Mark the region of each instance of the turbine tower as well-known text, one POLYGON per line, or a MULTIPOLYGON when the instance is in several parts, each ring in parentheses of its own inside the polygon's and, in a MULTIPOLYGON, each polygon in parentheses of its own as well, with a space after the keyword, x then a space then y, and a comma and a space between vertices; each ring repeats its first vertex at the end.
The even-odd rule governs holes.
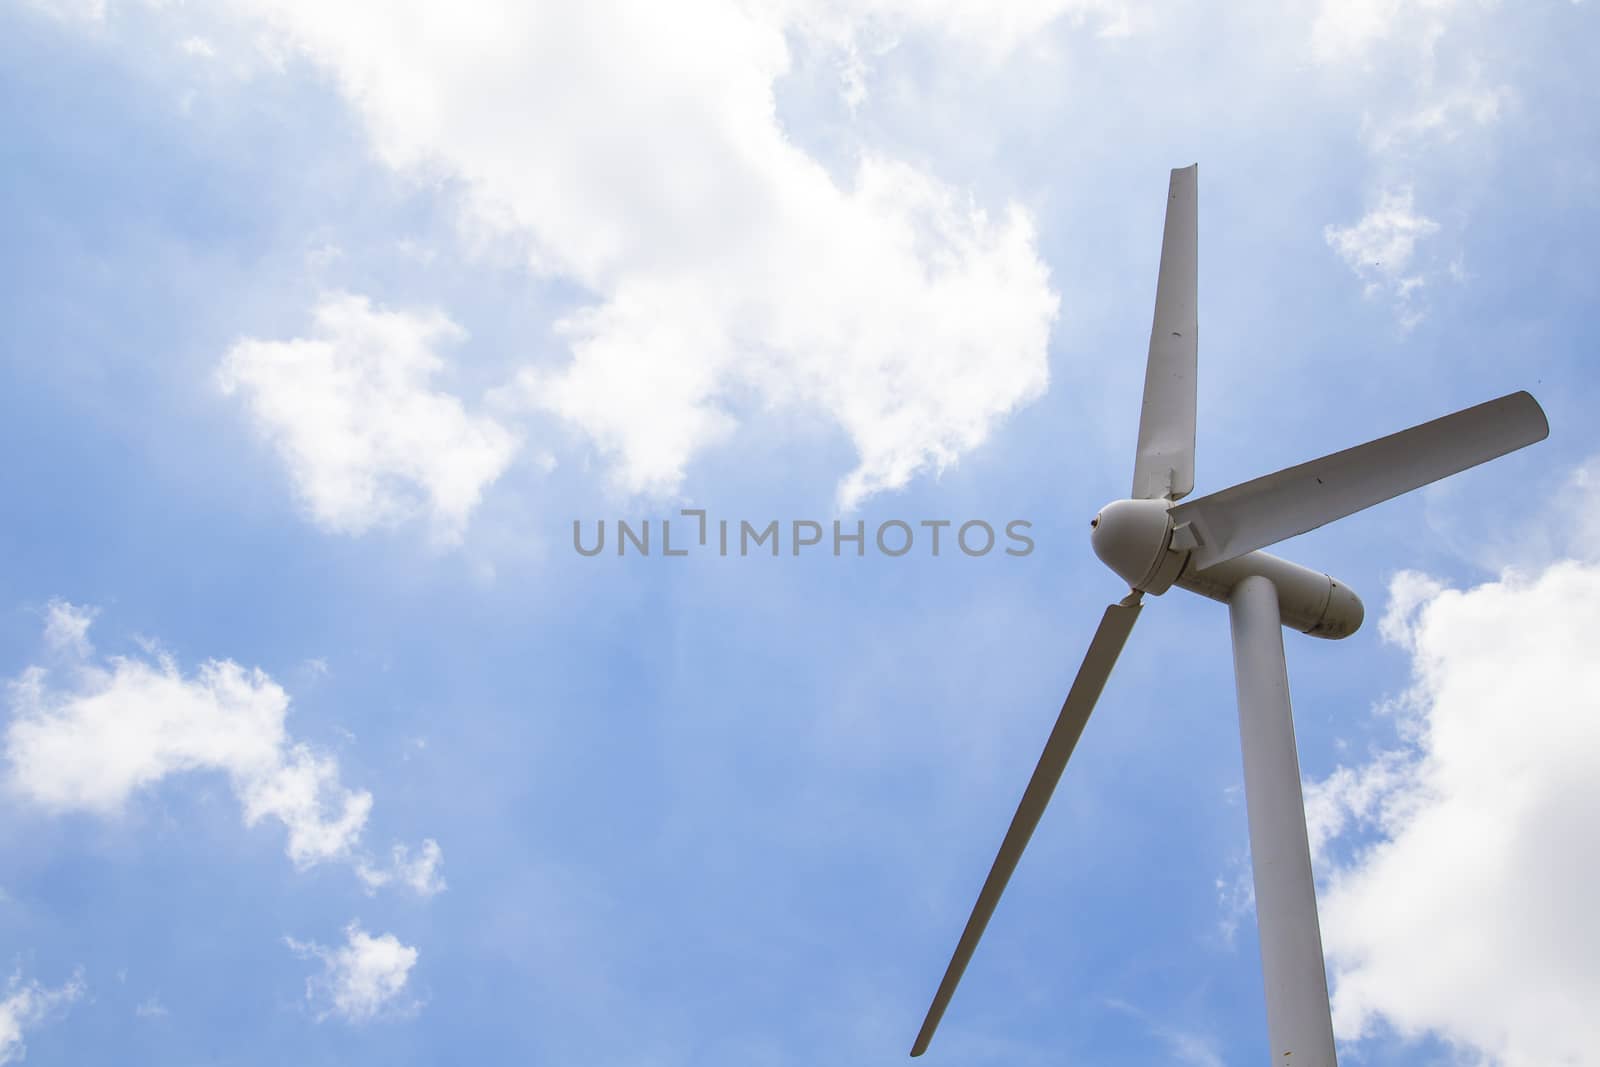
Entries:
POLYGON ((1194 486, 1197 331, 1197 164, 1171 173, 1131 497, 1105 505, 1090 523, 1093 551, 1131 588, 1128 597, 1106 608, 910 1053, 923 1055, 1141 610, 1143 594, 1160 595, 1175 585, 1229 605, 1251 851, 1271 1058, 1277 1067, 1335 1067, 1336 1060, 1282 637, 1282 626, 1323 638, 1342 639, 1359 629, 1363 606, 1351 589, 1331 577, 1261 551, 1269 546, 1541 440, 1549 434, 1545 415, 1530 393, 1518 392, 1180 504, 1194 486))

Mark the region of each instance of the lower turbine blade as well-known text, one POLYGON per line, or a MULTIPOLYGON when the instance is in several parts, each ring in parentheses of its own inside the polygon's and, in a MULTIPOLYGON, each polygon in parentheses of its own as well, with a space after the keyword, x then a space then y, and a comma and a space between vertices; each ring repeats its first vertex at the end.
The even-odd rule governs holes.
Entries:
POLYGON ((911 1057, 925 1052, 1013 871, 1043 813, 1141 609, 1135 601, 1108 606, 1052 730, 911 1051, 911 1057))
POLYGON ((1358 446, 1270 474, 1173 507, 1168 515, 1193 549, 1191 567, 1200 570, 1284 540, 1544 439, 1549 433, 1548 421, 1535 399, 1526 392, 1516 392, 1358 446))

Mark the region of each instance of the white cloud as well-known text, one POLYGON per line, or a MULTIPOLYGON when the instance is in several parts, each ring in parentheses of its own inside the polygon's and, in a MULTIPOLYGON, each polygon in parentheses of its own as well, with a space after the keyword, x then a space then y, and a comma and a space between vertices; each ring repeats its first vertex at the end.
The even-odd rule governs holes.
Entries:
POLYGON ((205 59, 215 58, 216 54, 215 48, 205 38, 198 36, 189 36, 180 42, 179 48, 186 54, 195 57, 205 59))
POLYGON ((87 633, 97 613, 95 609, 77 606, 54 598, 47 606, 44 640, 48 648, 58 653, 81 658, 88 655, 90 650, 87 633))
POLYGON ((64 20, 88 23, 104 23, 108 9, 106 0, 28 0, 29 6, 48 15, 64 20))
POLYGON ((1223 944, 1232 948, 1240 923, 1245 919, 1254 915, 1255 902, 1253 877, 1248 854, 1244 854, 1233 861, 1228 872, 1214 880, 1220 914, 1217 926, 1217 932, 1223 944))
POLYGON ((1437 231, 1438 223, 1415 212, 1413 191, 1407 187, 1383 192, 1378 201, 1356 224, 1348 227, 1327 226, 1324 232, 1325 240, 1357 274, 1369 279, 1380 278, 1397 283, 1401 281, 1414 255, 1417 241, 1437 231))
POLYGON ((1474 85, 1464 85, 1428 96, 1408 111, 1368 123, 1367 140, 1369 149, 1376 154, 1402 150, 1426 142, 1447 142, 1456 139, 1468 125, 1485 126, 1497 121, 1511 91, 1503 86, 1490 88, 1474 85))
POLYGON ((135 1007, 135 1014, 138 1018, 147 1019, 165 1018, 169 1015, 169 1011, 156 995, 147 998, 135 1007))
POLYGON ((785 10, 774 9, 794 31, 839 48, 846 81, 842 87, 848 102, 857 103, 866 95, 864 80, 869 72, 862 53, 882 53, 894 48, 902 34, 927 31, 988 61, 998 63, 1036 39, 1053 23, 1064 21, 1075 27, 1091 28, 1098 37, 1124 37, 1151 21, 1141 5, 1122 0, 1021 0, 999 5, 983 0, 824 0, 789 4, 785 10))
POLYGON ((1312 53, 1322 62, 1339 62, 1358 58, 1375 45, 1389 37, 1395 30, 1396 24, 1409 6, 1404 0, 1323 0, 1311 28, 1312 53))
POLYGON ((1311 28, 1311 53, 1330 73, 1359 87, 1363 138, 1372 166, 1371 186, 1384 190, 1376 207, 1354 227, 1327 226, 1326 238, 1365 283, 1367 295, 1390 292, 1399 322, 1408 329, 1424 318, 1417 292, 1443 274, 1459 284, 1467 280, 1457 257, 1443 273, 1410 268, 1417 241, 1438 233, 1439 224, 1413 211, 1411 190, 1418 177, 1442 166, 1453 176, 1475 168, 1487 144, 1465 135, 1494 126, 1516 94, 1498 78, 1492 50, 1483 48, 1482 41, 1506 30, 1492 21, 1497 4, 1461 4, 1457 0, 1324 0, 1311 28))
POLYGON ((23 1039, 25 1031, 50 1020, 61 1009, 75 1001, 82 995, 84 988, 81 978, 76 976, 60 987, 48 989, 33 981, 24 982, 19 975, 13 975, 7 983, 0 999, 0 1065, 19 1062, 25 1058, 26 1048, 23 1039))
POLYGON ((442 861, 442 851, 435 840, 425 839, 413 857, 409 848, 401 843, 392 848, 390 867, 377 868, 365 862, 358 866, 357 873, 372 891, 394 882, 407 885, 420 895, 431 896, 446 889, 446 884, 439 872, 442 861))
POLYGON ((1206 1035, 1172 1026, 1152 1018, 1150 1014, 1126 1001, 1115 998, 1103 999, 1105 1006, 1139 1021, 1156 1037, 1166 1045, 1173 1062, 1193 1065, 1193 1067, 1223 1067, 1224 1062, 1215 1047, 1215 1041, 1206 1035))
POLYGON ((315 310, 315 336, 283 342, 244 339, 234 345, 223 360, 218 379, 225 393, 241 393, 260 427, 277 448, 314 520, 332 531, 356 534, 426 513, 441 541, 457 540, 483 492, 507 467, 517 449, 516 437, 490 418, 466 413, 458 397, 429 388, 444 363, 433 351, 439 343, 460 339, 463 332, 442 314, 382 311, 358 295, 327 294, 315 310))
POLYGON ((1432 1032, 1484 1061, 1510 1067, 1589 1062, 1600 1037, 1600 914, 1593 905, 1600 864, 1592 814, 1600 809, 1600 660, 1593 652, 1593 635, 1600 630, 1600 563, 1567 560, 1532 574, 1509 572, 1497 580, 1460 591, 1414 573, 1397 576, 1381 632, 1412 655, 1412 685, 1397 707, 1407 744, 1308 788, 1308 821, 1322 843, 1363 826, 1375 837, 1330 875, 1321 896, 1322 925, 1334 982, 1335 1025, 1341 1039, 1356 1039, 1382 1019, 1405 1037, 1432 1032))
POLYGON ((1409 769, 1397 753, 1384 753, 1358 769, 1341 766, 1321 781, 1308 781, 1303 784, 1305 812, 1309 845, 1314 865, 1320 870, 1328 861, 1328 848, 1343 834, 1357 825, 1374 820, 1379 806, 1403 780, 1409 769))
POLYGON ((1571 537, 1567 547, 1570 553, 1592 555, 1600 551, 1600 509, 1600 456, 1594 456, 1576 468, 1570 476, 1566 489, 1559 497, 1556 506, 1571 537))
MULTIPOLYGON (((11 720, 3 737, 10 789, 48 810, 115 814, 134 793, 182 771, 221 771, 229 777, 248 826, 270 817, 282 823, 287 831, 286 853, 300 868, 332 859, 366 863, 356 850, 373 801, 369 792, 347 790, 340 782, 337 761, 288 736, 285 725, 290 697, 260 669, 247 670, 230 661, 209 661, 186 678, 170 656, 155 650, 152 661, 112 656, 103 664, 93 661, 86 633, 92 611, 53 601, 46 636, 65 634, 76 658, 59 670, 69 678, 64 686, 56 687, 47 668, 32 666, 10 685, 11 720)), ((425 872, 424 885, 436 880, 438 846, 429 844, 412 867, 425 872)))
POLYGON ((1464 5, 1458 0, 1322 0, 1311 25, 1310 40, 1313 57, 1324 64, 1348 64, 1369 62, 1374 52, 1386 45, 1397 45, 1408 54, 1407 59, 1431 60, 1440 40, 1452 25, 1475 5, 1464 5))
POLYGON ((1066 19, 1077 25, 1093 25, 1100 34, 1119 34, 1135 17, 1135 5, 1124 0, 1020 0, 1000 6, 984 0, 871 0, 865 3, 848 0, 829 6, 843 14, 861 14, 905 27, 931 27, 954 39, 998 52, 1013 50, 1057 20, 1066 19))
POLYGON ((1329 225, 1323 230, 1326 242, 1365 283, 1368 297, 1386 290, 1391 293, 1404 321, 1409 317, 1413 293, 1425 283, 1422 274, 1410 272, 1418 241, 1438 232, 1439 226, 1435 221, 1415 211, 1413 191, 1409 186, 1383 191, 1376 204, 1354 225, 1344 227, 1329 225))
POLYGON ((372 937, 353 922, 345 928, 346 942, 342 947, 331 948, 286 938, 286 942, 300 958, 320 960, 324 969, 307 980, 306 993, 320 1020, 335 1016, 354 1023, 366 1022, 387 1013, 400 1012, 415 1005, 396 1005, 396 999, 403 993, 418 956, 417 949, 402 944, 392 933, 372 937))
MULTIPOLYGON (((839 487, 843 506, 949 463, 984 440, 998 419, 1042 393, 1047 381, 1046 344, 1057 306, 1028 216, 1014 204, 987 210, 923 170, 864 151, 852 174, 839 180, 788 138, 776 115, 773 86, 789 67, 787 37, 850 10, 743 4, 727 0, 672 6, 625 1, 576 5, 482 4, 465 10, 410 3, 243 2, 282 44, 326 67, 363 118, 382 159, 411 173, 453 175, 470 191, 470 227, 527 242, 534 269, 578 282, 594 299, 559 325, 572 359, 559 369, 529 369, 514 392, 525 406, 570 419, 610 461, 615 483, 628 492, 673 493, 696 454, 729 436, 741 420, 783 407, 819 413, 839 423, 855 445, 860 463, 839 487)), ((1121 10, 1112 4, 1051 2, 998 18, 977 4, 882 4, 853 18, 1012 43, 1060 13, 1121 10)), ((343 476, 333 490, 310 494, 329 524, 358 529, 367 508, 346 508, 343 476)))
MULTIPOLYGON (((675 493, 697 457, 746 426, 797 413, 837 425, 858 454, 837 495, 844 506, 956 461, 1047 386, 1046 346, 1058 303, 1026 212, 997 198, 980 199, 866 141, 865 123, 824 130, 834 149, 825 166, 784 126, 774 94, 796 55, 834 51, 856 104, 872 90, 871 56, 910 36, 934 43, 938 65, 985 73, 977 57, 1045 57, 1061 40, 1054 27, 1108 35, 1156 25, 1150 6, 1128 0, 1034 0, 998 5, 966 0, 785 0, 767 5, 717 0, 668 7, 629 0, 574 5, 486 2, 449 10, 420 2, 235 0, 228 6, 267 52, 316 64, 361 120, 380 159, 429 183, 445 177, 465 202, 464 232, 522 251, 536 272, 571 283, 585 305, 561 317, 558 355, 533 360, 507 393, 524 412, 552 413, 580 429, 625 492, 675 493)), ((1259 50, 1277 78, 1319 57, 1325 81, 1355 69, 1353 92, 1335 103, 1367 116, 1368 145, 1375 155, 1452 138, 1458 128, 1494 122, 1506 97, 1494 70, 1475 68, 1473 37, 1491 6, 1443 0, 1322 0, 1268 21, 1249 13, 1249 29, 1277 34, 1259 50)), ((467 450, 485 461, 469 478, 431 479, 415 470, 415 451, 350 460, 317 434, 299 434, 300 413, 290 409, 273 428, 313 514, 329 528, 358 532, 415 511, 432 486, 462 484, 467 501, 437 513, 449 537, 504 466, 496 448, 467 450)), ((1372 272, 1358 242, 1380 221, 1328 227, 1372 291, 1391 292, 1402 321, 1414 324, 1432 273, 1415 269, 1372 272)), ((1380 164, 1372 187, 1406 195, 1420 175, 1380 164)), ((1411 211, 1393 236, 1410 249, 1439 225, 1411 211)), ((441 434, 470 432, 457 407, 441 434)))
POLYGON ((311 273, 315 275, 325 271, 345 256, 345 250, 339 245, 330 241, 322 241, 308 248, 305 254, 305 262, 311 273))

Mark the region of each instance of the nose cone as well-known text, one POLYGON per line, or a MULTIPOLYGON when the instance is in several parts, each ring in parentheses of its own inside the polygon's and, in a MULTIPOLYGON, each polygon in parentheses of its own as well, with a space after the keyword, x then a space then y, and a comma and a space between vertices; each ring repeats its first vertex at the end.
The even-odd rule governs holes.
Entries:
POLYGON ((1168 523, 1166 502, 1157 500, 1119 500, 1104 506, 1091 523, 1091 545, 1098 558, 1133 588, 1142 588, 1157 568, 1166 546, 1168 523))

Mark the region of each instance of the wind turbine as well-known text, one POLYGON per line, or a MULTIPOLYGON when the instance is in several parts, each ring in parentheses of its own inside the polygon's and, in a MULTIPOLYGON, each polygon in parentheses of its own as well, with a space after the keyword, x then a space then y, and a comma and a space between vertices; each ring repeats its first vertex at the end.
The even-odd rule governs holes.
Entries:
POLYGON ((1139 613, 1143 594, 1161 595, 1175 585, 1229 605, 1243 753, 1247 811, 1272 1063, 1285 1067, 1336 1067, 1335 1050, 1280 626, 1335 640, 1357 631, 1365 614, 1358 596, 1332 577, 1259 550, 1546 438, 1549 431, 1544 412, 1528 392, 1513 393, 1376 440, 1179 504, 1194 486, 1197 330, 1197 164, 1171 173, 1131 497, 1109 503, 1091 521, 1093 551, 1131 587, 1128 597, 1106 608, 910 1053, 925 1052, 996 905, 1048 801, 1139 613))

